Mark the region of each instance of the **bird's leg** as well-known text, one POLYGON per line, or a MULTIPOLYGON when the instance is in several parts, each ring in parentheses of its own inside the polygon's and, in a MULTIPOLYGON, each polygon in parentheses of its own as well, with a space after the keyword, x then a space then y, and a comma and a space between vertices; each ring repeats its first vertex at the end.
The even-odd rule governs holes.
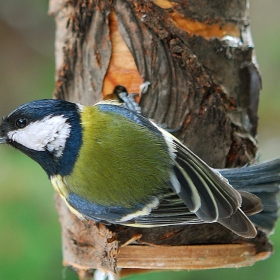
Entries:
MULTIPOLYGON (((146 92, 150 83, 151 82, 144 82, 144 83, 140 85, 140 94, 136 93, 133 93, 129 94, 124 86, 119 85, 115 87, 112 94, 117 97, 119 102, 124 104, 125 107, 138 113, 141 114, 141 108, 135 99, 135 96, 140 96, 146 92)), ((181 130, 182 126, 178 128, 172 129, 168 128, 165 124, 157 124, 156 122, 156 125, 164 129, 168 132, 172 134, 177 132, 181 130)))

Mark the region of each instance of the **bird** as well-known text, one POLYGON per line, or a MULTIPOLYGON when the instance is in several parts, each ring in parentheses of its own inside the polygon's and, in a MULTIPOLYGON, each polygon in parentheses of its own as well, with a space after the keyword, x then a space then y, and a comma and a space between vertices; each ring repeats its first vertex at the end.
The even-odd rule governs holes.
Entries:
POLYGON ((256 184, 268 181, 279 183, 280 159, 248 167, 217 170, 209 166, 174 136, 138 112, 128 108, 117 102, 104 101, 88 106, 57 99, 43 99, 29 102, 20 106, 3 119, 0 128, 0 143, 9 145, 19 150, 34 160, 43 168, 55 189, 73 213, 82 220, 91 220, 108 225, 112 224, 136 227, 152 227, 209 223, 219 223, 241 237, 254 238, 257 233, 255 226, 247 216, 260 212, 263 208, 260 198, 248 191, 234 189, 223 173, 238 185, 242 182, 256 184), (256 180, 258 173, 262 178, 256 180))

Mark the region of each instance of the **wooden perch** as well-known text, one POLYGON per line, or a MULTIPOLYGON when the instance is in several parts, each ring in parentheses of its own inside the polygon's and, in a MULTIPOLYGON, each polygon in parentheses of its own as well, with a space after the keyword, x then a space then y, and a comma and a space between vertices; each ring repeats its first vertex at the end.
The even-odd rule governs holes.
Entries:
POLYGON ((92 221, 82 222, 70 212, 65 204, 57 194, 56 196, 56 203, 59 214, 62 228, 64 261, 63 264, 77 271, 81 279, 87 279, 87 277, 92 277, 93 268, 101 268, 113 271, 117 268, 150 269, 154 270, 159 269, 185 269, 189 270, 200 269, 240 267, 252 265, 257 261, 268 258, 272 252, 272 247, 266 235, 260 231, 255 239, 246 239, 239 237, 218 224, 193 225, 189 226, 175 226, 152 229, 146 229, 132 228, 121 226, 109 228, 101 224, 96 224, 92 221), (124 245, 134 240, 134 244, 124 245))
MULTIPOLYGON (((211 166, 217 168, 241 166, 254 160, 257 152, 256 137, 258 104, 261 81, 254 59, 249 24, 247 1, 243 0, 225 1, 210 1, 180 0, 173 2, 166 0, 145 1, 141 0, 90 0, 50 0, 50 14, 54 16, 57 24, 56 39, 56 85, 53 97, 89 105, 93 104, 112 92, 113 88, 119 84, 125 86, 129 92, 139 92, 139 85, 145 81, 151 82, 148 92, 140 98, 140 104, 144 115, 169 128, 183 128, 175 135, 186 145, 211 166)), ((100 268, 115 271, 117 267, 148 269, 200 269, 224 267, 237 267, 251 265, 258 260, 266 258, 272 253, 272 247, 267 236, 260 231, 255 239, 245 239, 237 236, 218 224, 164 227, 151 229, 138 229, 119 226, 107 227, 92 221, 82 222, 70 213, 60 198, 55 197, 62 227, 64 265, 72 267, 83 280, 92 275, 93 269, 100 268)))

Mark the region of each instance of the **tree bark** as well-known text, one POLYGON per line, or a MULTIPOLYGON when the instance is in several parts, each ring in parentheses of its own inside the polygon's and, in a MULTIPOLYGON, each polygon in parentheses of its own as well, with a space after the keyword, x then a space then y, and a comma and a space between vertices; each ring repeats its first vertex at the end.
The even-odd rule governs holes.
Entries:
MULTIPOLYGON (((112 92, 114 87, 120 84, 126 87, 129 92, 139 92, 140 84, 148 80, 151 84, 147 92, 140 97, 140 104, 144 115, 169 128, 181 128, 175 135, 194 152, 211 166, 217 168, 242 166, 254 162, 257 151, 256 136, 258 118, 257 113, 261 81, 254 55, 254 49, 250 33, 248 4, 246 0, 223 1, 213 0, 178 0, 174 1, 162 0, 69 0, 50 0, 50 14, 55 17, 57 26, 56 37, 56 85, 53 97, 89 105, 93 104, 112 92)), ((113 271, 118 267, 162 269, 156 259, 163 252, 170 250, 164 258, 168 264, 165 268, 172 269, 198 269, 216 267, 227 267, 248 265, 269 255, 273 250, 265 234, 260 231, 254 240, 244 240, 217 224, 169 227, 150 229, 134 229, 118 226, 107 227, 90 221, 86 223, 80 221, 70 213, 57 196, 56 200, 62 228, 64 264, 73 267, 83 279, 89 276, 94 268, 103 268, 113 271), (165 245, 180 246, 181 250, 187 250, 189 258, 198 258, 201 252, 196 252, 197 248, 190 244, 203 244, 210 254, 205 256, 206 261, 193 265, 191 261, 183 258, 175 267, 170 261, 174 255, 173 246, 166 249, 165 245), (137 248, 131 245, 120 246, 133 239, 139 240, 137 248), (226 256, 231 256, 228 263, 221 262, 226 256), (154 256, 148 261, 144 261, 147 256, 154 256)))

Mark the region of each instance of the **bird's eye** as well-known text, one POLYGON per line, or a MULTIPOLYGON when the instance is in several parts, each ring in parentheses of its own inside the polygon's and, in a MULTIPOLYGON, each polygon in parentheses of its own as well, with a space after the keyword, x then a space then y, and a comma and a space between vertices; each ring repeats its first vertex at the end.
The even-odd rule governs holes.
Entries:
POLYGON ((23 118, 19 118, 21 119, 17 119, 15 123, 18 128, 23 128, 28 124, 27 119, 23 118))

